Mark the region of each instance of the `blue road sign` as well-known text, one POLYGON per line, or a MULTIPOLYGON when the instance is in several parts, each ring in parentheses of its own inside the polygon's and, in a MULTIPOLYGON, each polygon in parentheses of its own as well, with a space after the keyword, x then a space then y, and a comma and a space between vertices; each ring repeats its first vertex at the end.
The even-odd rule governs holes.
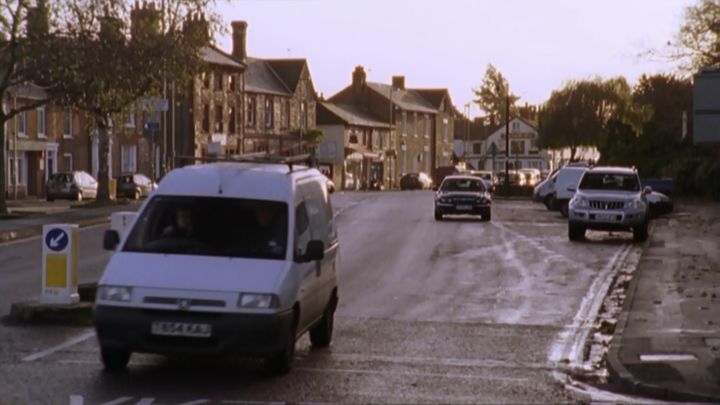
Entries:
POLYGON ((57 228, 52 229, 46 234, 45 241, 46 246, 51 250, 56 251, 60 251, 64 250, 67 246, 69 242, 69 238, 67 234, 64 230, 57 228))

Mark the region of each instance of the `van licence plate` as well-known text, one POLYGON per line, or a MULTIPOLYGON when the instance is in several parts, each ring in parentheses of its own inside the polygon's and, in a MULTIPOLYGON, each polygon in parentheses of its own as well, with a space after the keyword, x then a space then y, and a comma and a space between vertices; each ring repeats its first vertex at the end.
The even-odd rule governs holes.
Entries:
POLYGON ((152 325, 151 332, 153 335, 170 336, 198 337, 203 338, 211 337, 212 329, 211 325, 207 324, 176 322, 153 322, 152 325))
POLYGON ((467 211, 472 210, 472 206, 470 205, 458 205, 457 204, 456 209, 462 211, 467 211))

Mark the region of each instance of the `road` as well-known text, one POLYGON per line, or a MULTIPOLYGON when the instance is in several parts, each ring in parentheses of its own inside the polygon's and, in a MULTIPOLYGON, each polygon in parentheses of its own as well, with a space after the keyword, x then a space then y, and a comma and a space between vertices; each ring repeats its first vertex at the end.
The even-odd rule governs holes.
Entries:
MULTIPOLYGON (((588 399, 581 393, 567 390, 557 376, 581 359, 582 344, 602 298, 598 295, 626 256, 641 248, 632 244, 629 236, 590 232, 588 243, 569 243, 566 234, 566 223, 558 214, 547 212, 543 206, 525 201, 495 201, 492 223, 486 223, 466 218, 437 222, 432 217, 432 193, 428 192, 345 193, 334 196, 341 239, 340 300, 333 344, 328 350, 311 350, 307 336, 298 343, 295 369, 285 377, 267 377, 256 360, 173 358, 134 354, 127 374, 111 375, 103 373, 92 329, 55 327, 0 327, 0 391, 3 403, 143 404, 293 402, 481 403, 576 402, 588 399)), ((40 281, 30 257, 39 253, 39 240, 0 246, 2 302, 28 296, 40 281)), ((80 269, 91 279, 108 257, 98 247, 102 228, 81 231, 87 247, 80 269)))

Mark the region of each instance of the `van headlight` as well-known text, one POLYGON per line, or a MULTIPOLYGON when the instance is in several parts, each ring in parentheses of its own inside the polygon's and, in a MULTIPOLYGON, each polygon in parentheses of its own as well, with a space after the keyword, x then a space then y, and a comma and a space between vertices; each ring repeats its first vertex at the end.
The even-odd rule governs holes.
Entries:
POLYGON ((573 197, 573 198, 570 203, 571 206, 575 208, 586 208, 589 206, 589 202, 587 198, 583 197, 573 197))
POLYGON ((243 293, 242 293, 239 297, 238 302, 238 307, 242 308, 265 309, 272 308, 276 307, 278 301, 276 296, 272 294, 243 293))
POLYGON ((130 302, 132 298, 132 287, 112 286, 100 286, 98 289, 98 299, 102 301, 126 302, 130 302))

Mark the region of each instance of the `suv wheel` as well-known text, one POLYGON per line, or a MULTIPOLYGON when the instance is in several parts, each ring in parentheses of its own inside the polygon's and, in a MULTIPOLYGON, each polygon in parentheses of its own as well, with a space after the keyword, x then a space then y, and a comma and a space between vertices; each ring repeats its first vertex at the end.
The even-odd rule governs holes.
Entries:
POLYGON ((101 356, 103 364, 104 364, 105 370, 113 372, 122 371, 126 369, 128 363, 131 356, 131 352, 126 350, 118 349, 113 349, 105 347, 101 347, 101 356))
POLYGON ((569 222, 568 225, 568 234, 569 240, 574 241, 580 241, 585 237, 586 229, 581 225, 574 224, 569 222))
POLYGON ((481 214, 481 221, 486 222, 492 221, 491 220, 491 211, 492 210, 488 209, 481 214))
POLYGON ((633 228, 633 238, 635 242, 643 242, 647 240, 648 236, 648 223, 646 220, 643 224, 637 227, 633 228))

